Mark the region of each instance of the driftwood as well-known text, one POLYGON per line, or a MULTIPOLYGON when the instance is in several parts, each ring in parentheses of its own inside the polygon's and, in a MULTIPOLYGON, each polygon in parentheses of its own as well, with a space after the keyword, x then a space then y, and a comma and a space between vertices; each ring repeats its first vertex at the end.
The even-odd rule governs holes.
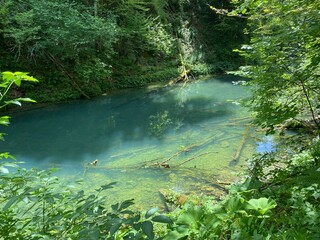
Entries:
POLYGON ((244 133, 240 144, 238 148, 236 153, 233 158, 229 164, 229 165, 233 166, 237 164, 239 161, 240 156, 243 148, 246 142, 247 137, 249 133, 250 129, 251 126, 249 124, 246 128, 244 133))

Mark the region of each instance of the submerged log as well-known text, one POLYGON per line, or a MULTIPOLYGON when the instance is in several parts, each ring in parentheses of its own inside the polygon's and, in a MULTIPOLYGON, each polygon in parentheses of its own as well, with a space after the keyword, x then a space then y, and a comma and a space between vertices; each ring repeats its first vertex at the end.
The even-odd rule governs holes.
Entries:
POLYGON ((164 164, 168 162, 174 158, 182 154, 182 153, 189 152, 195 148, 201 147, 207 144, 212 141, 215 137, 216 136, 213 136, 206 139, 206 140, 201 143, 197 144, 195 144, 185 147, 179 151, 174 154, 170 157, 163 161, 161 164, 164 164))
MULTIPOLYGON (((211 152, 204 152, 206 153, 202 153, 192 157, 174 166, 177 167, 178 167, 193 160, 205 155, 210 154, 208 153, 213 153, 211 152)), ((218 152, 213 152, 216 153, 218 152)))
POLYGON ((233 166, 237 165, 240 159, 241 153, 244 146, 246 142, 247 137, 249 133, 250 127, 252 126, 248 125, 246 128, 244 133, 240 144, 238 148, 236 153, 231 161, 230 160, 229 166, 233 166))

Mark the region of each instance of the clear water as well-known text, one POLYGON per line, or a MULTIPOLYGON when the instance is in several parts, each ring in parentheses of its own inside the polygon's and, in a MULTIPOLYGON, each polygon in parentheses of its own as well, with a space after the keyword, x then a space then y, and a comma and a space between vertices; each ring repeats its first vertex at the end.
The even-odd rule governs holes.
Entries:
POLYGON ((4 131, 8 134, 5 142, 0 145, 0 151, 8 151, 16 157, 18 161, 23 161, 26 168, 33 167, 41 168, 56 167, 60 169, 58 173, 67 185, 80 178, 84 179, 83 187, 89 191, 109 182, 117 182, 116 187, 106 192, 111 203, 134 198, 138 208, 145 208, 162 204, 159 191, 166 189, 187 194, 221 194, 222 189, 217 185, 217 181, 230 181, 236 178, 246 160, 256 149, 257 135, 252 127, 248 127, 249 115, 236 101, 249 96, 247 88, 230 83, 236 78, 222 76, 221 77, 198 81, 185 85, 166 87, 152 87, 141 89, 123 91, 91 100, 84 100, 11 114, 11 126, 4 131), (87 164, 97 159, 98 163, 95 167, 87 164), (159 163, 167 163, 170 168, 159 167, 159 163), (234 157, 240 152, 239 156, 235 161, 234 157))

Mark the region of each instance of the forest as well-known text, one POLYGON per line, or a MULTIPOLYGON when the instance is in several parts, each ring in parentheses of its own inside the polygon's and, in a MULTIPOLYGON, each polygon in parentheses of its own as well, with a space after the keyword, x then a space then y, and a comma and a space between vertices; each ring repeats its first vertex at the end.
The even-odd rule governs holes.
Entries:
MULTIPOLYGON (((241 103, 250 110, 253 117, 252 123, 267 135, 278 136, 276 151, 254 154, 248 161, 248 166, 242 180, 228 185, 228 193, 221 199, 216 199, 212 196, 193 196, 181 204, 181 196, 173 196, 171 200, 177 206, 172 212, 163 212, 156 208, 134 211, 134 200, 128 196, 128 200, 117 203, 105 202, 104 193, 117 185, 113 182, 102 185, 91 194, 63 186, 52 170, 22 169, 9 152, 0 153, 0 239, 194 239, 320 239, 320 209, 320 93, 320 2, 315 0, 234 0, 230 1, 176 0, 86 0, 82 1, 56 0, 45 1, 33 0, 0 0, 0 34, 1 108, 6 109, 8 105, 34 104, 34 102, 58 102, 75 99, 89 99, 115 89, 143 87, 152 82, 170 81, 174 82, 189 81, 202 75, 231 73, 249 80, 242 83, 251 87, 252 96, 241 103)), ((11 118, 2 110, 0 124, 8 126, 11 118)), ((1 133, 2 140, 7 137, 1 133)))
MULTIPOLYGON (((82 98, 90 98, 101 94, 111 89, 137 87, 143 86, 150 82, 161 81, 169 79, 182 79, 203 74, 220 73, 226 70, 233 70, 240 66, 240 55, 231 51, 236 48, 244 41, 245 37, 242 31, 245 25, 244 19, 231 18, 216 14, 210 9, 205 1, 154 0, 146 1, 135 0, 91 1, 51 1, 45 2, 29 0, 27 1, 2 1, 0 10, 1 42, 0 52, 1 56, 0 69, 6 70, 31 72, 40 82, 35 85, 26 84, 19 89, 18 95, 26 95, 40 102, 54 102, 82 98)), ((214 1, 216 7, 222 6, 222 2, 214 1)), ((231 8, 231 3, 225 3, 225 8, 231 8)))

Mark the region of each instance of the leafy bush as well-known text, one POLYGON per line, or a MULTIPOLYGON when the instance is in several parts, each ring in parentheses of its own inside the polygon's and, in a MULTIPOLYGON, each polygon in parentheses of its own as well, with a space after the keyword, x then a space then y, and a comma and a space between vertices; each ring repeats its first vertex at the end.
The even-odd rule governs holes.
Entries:
POLYGON ((232 190, 228 196, 221 202, 217 203, 214 205, 210 202, 203 205, 188 204, 178 212, 168 234, 165 239, 231 239, 235 238, 240 239, 246 239, 255 236, 266 237, 271 234, 265 227, 269 220, 273 215, 272 211, 277 205, 275 201, 266 197, 253 198, 253 193, 257 190, 252 186, 256 186, 249 180, 248 180, 238 186, 234 185, 232 190))
POLYGON ((140 213, 130 210, 129 207, 134 204, 133 199, 111 205, 110 209, 105 206, 106 200, 106 196, 101 196, 103 191, 112 187, 115 183, 106 184, 95 190, 95 194, 87 195, 82 190, 76 191, 74 186, 62 186, 58 178, 51 175, 55 170, 45 171, 18 169, 12 173, 9 173, 7 166, 13 167, 13 164, 1 163, 0 198, 0 236, 6 236, 6 239, 114 239, 154 239, 155 234, 153 228, 154 222, 165 223, 173 223, 169 217, 157 213, 157 209, 151 209, 143 217, 140 213))

